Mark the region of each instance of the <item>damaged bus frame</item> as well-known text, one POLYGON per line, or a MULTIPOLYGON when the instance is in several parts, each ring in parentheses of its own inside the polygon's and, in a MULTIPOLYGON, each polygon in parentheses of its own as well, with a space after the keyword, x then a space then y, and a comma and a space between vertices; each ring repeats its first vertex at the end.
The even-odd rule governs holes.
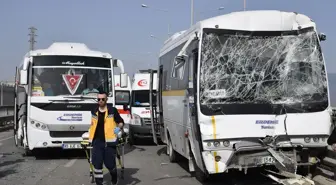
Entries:
MULTIPOLYGON (((244 170, 246 174, 248 168, 267 166, 274 166, 283 171, 296 174, 297 166, 304 166, 305 172, 310 173, 317 161, 319 156, 328 147, 326 142, 331 130, 331 112, 327 79, 324 59, 319 42, 326 40, 326 35, 317 32, 315 23, 307 16, 293 12, 269 11, 243 11, 215 17, 199 22, 187 30, 176 33, 165 42, 159 56, 157 80, 157 104, 151 106, 152 133, 160 132, 160 140, 167 145, 167 153, 171 162, 176 162, 179 155, 189 159, 189 171, 193 173, 199 181, 206 181, 210 174, 216 174, 226 172, 230 169, 244 170), (305 77, 294 71, 299 69, 301 73, 311 74, 300 82, 305 77), (299 82, 305 85, 299 86, 293 82, 299 82), (312 88, 313 93, 305 88, 312 88), (311 68, 304 68, 307 64, 311 68)), ((153 134, 154 143, 158 144, 157 134, 153 134)), ((153 85, 153 75, 151 75, 151 88, 153 85)))

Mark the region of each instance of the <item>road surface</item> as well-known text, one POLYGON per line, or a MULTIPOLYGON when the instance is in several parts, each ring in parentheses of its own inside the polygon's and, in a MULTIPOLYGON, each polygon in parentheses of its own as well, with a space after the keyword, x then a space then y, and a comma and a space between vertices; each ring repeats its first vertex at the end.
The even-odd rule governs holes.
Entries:
MULTIPOLYGON (((14 146, 14 141, 12 135, 12 131, 0 132, 0 184, 5 185, 87 185, 91 184, 89 180, 89 167, 86 159, 85 159, 82 151, 63 151, 53 150, 41 152, 40 157, 23 157, 21 151, 14 146)), ((165 150, 164 146, 157 146, 148 144, 146 145, 139 145, 132 147, 128 147, 126 153, 125 168, 125 179, 120 181, 119 185, 202 185, 195 178, 191 177, 189 173, 185 170, 187 165, 186 161, 176 164, 169 163, 168 157, 163 153, 165 150)), ((255 184, 262 185, 275 184, 264 178, 257 172, 245 176, 241 173, 237 175, 230 173, 226 175, 222 175, 213 177, 209 185, 250 185, 255 184)), ((108 184, 110 177, 106 173, 105 178, 106 184, 108 184)))

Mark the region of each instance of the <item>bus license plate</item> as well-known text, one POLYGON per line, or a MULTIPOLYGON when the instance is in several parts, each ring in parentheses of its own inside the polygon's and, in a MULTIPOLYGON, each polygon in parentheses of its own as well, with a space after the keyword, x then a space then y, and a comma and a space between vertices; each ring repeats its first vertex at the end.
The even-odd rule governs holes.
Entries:
POLYGON ((77 149, 82 148, 80 144, 77 143, 73 144, 69 144, 71 143, 67 144, 63 144, 62 147, 64 149, 77 149))
POLYGON ((270 156, 265 156, 267 157, 262 157, 258 160, 262 163, 260 164, 274 164, 275 163, 275 159, 274 158, 270 156))

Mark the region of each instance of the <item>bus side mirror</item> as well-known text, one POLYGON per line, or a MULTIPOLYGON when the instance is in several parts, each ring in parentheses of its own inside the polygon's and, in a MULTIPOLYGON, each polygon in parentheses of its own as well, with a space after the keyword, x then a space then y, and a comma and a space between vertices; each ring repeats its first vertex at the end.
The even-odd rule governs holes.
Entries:
POLYGON ((176 63, 179 64, 185 62, 187 57, 189 56, 185 55, 182 55, 180 56, 176 56, 175 59, 176 63))
POLYGON ((321 33, 317 36, 319 36, 320 41, 325 41, 326 39, 326 35, 323 33, 321 33))
POLYGON ((121 73, 120 76, 120 87, 122 88, 126 88, 128 85, 128 75, 125 73, 121 73))
POLYGON ((28 83, 28 78, 27 80, 28 74, 27 70, 20 70, 20 82, 19 80, 20 85, 27 85, 28 83))

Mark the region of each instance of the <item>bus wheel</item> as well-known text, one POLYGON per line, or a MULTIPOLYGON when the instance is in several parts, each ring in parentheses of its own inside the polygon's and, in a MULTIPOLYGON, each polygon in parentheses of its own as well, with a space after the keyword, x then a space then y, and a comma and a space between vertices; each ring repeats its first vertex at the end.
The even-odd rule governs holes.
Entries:
POLYGON ((135 145, 135 141, 134 136, 130 131, 128 141, 130 146, 131 146, 135 145))
POLYGON ((198 166, 196 162, 195 158, 193 154, 191 154, 192 160, 194 167, 195 171, 193 173, 192 171, 192 176, 194 176, 199 182, 203 183, 208 181, 209 179, 209 174, 207 172, 203 172, 198 166))
POLYGON ((169 155, 170 162, 174 163, 175 161, 176 163, 176 159, 177 155, 176 157, 176 152, 173 148, 172 142, 169 136, 168 140, 167 151, 168 157, 169 155))
POLYGON ((14 131, 14 142, 16 147, 18 147, 18 141, 17 132, 15 128, 14 131))
POLYGON ((26 156, 33 156, 33 154, 34 154, 32 150, 30 150, 28 146, 24 146, 23 149, 23 155, 26 156))

